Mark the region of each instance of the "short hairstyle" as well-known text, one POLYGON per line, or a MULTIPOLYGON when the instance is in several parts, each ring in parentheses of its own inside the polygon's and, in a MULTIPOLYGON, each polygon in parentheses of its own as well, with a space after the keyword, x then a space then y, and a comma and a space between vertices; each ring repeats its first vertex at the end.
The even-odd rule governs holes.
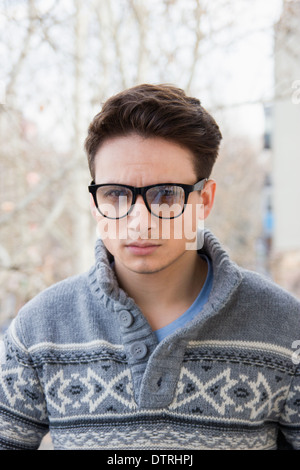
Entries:
POLYGON ((217 157, 222 136, 218 126, 213 118, 202 106, 198 99, 187 96, 183 90, 174 86, 164 84, 160 85, 142 84, 123 91, 109 98, 104 104, 101 111, 97 114, 89 125, 87 137, 85 141, 85 148, 87 155, 90 172, 93 180, 95 176, 94 160, 97 152, 103 142, 112 138, 136 134, 146 138, 153 137, 160 137, 178 144, 190 150, 194 157, 194 168, 198 179, 209 177, 217 157))

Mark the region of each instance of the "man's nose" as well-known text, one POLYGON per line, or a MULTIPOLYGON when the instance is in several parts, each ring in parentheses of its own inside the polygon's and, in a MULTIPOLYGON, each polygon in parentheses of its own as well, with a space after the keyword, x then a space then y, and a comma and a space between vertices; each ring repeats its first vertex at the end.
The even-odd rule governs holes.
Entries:
POLYGON ((143 199, 142 195, 138 195, 136 199, 135 203, 132 208, 129 214, 129 217, 135 218, 138 217, 147 218, 151 215, 150 214, 149 210, 148 210, 144 200, 143 199))
POLYGON ((141 238, 142 239, 146 239, 159 238, 159 219, 152 216, 145 203, 142 196, 138 194, 135 204, 132 209, 132 210, 128 215, 128 232, 129 236, 135 239, 141 238))

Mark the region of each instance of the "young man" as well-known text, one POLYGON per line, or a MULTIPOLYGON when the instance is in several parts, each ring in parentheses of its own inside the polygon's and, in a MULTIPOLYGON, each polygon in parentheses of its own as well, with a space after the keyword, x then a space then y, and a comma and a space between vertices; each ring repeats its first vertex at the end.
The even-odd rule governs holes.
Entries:
POLYGON ((216 123, 197 100, 186 96, 183 91, 171 86, 141 85, 125 91, 109 99, 90 125, 85 146, 93 181, 89 187, 92 212, 97 222, 100 237, 95 248, 96 263, 89 272, 66 280, 46 290, 23 307, 7 332, 1 351, 0 398, 0 447, 4 449, 30 449, 38 447, 44 434, 50 429, 54 446, 58 449, 277 449, 280 436, 294 449, 300 449, 300 303, 288 293, 257 274, 240 268, 231 261, 214 235, 201 227, 213 206, 216 183, 209 178, 218 152, 221 134, 216 123))

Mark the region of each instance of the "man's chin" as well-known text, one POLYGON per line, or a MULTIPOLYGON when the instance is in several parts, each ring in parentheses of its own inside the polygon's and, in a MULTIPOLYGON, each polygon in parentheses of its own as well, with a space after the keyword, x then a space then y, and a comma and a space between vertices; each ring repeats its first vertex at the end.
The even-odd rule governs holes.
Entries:
POLYGON ((146 262, 145 260, 140 260, 133 263, 124 263, 123 266, 130 271, 136 273, 136 274, 147 275, 154 274, 163 271, 166 267, 165 265, 161 265, 161 262, 159 266, 155 263, 146 262))

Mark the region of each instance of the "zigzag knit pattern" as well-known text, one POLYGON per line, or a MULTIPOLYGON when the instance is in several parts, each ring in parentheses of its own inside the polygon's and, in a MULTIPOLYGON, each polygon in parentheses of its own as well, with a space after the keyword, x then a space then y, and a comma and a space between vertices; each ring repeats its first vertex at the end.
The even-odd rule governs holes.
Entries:
POLYGON ((1 441, 3 448, 34 448, 50 426, 55 448, 62 449, 235 449, 276 449, 277 424, 279 420, 293 433, 300 416, 299 385, 291 386, 291 378, 298 375, 290 359, 290 352, 273 348, 266 344, 217 342, 213 344, 193 341, 188 344, 186 350, 174 396, 169 406, 163 409, 140 409, 135 400, 131 372, 121 347, 99 342, 91 351, 88 343, 85 351, 66 350, 58 345, 40 345, 32 354, 34 367, 16 365, 10 350, 7 354, 7 361, 2 365, 0 378, 1 402, 1 441), (39 379, 31 371, 39 369, 39 379), (78 364, 86 363, 84 368, 78 368, 78 364), (10 436, 14 436, 14 443, 10 442, 10 436))
POLYGON ((44 435, 50 430, 55 449, 118 449, 151 450, 242 449, 276 449, 279 430, 293 449, 300 449, 300 366, 291 344, 300 338, 300 304, 296 299, 258 275, 242 270, 231 262, 214 237, 209 232, 202 252, 211 257, 214 271, 214 284, 207 304, 194 320, 159 343, 139 308, 118 286, 108 256, 100 242, 96 247, 96 265, 87 273, 64 281, 46 290, 26 305, 12 323, 0 347, 0 449, 37 449, 44 435))

